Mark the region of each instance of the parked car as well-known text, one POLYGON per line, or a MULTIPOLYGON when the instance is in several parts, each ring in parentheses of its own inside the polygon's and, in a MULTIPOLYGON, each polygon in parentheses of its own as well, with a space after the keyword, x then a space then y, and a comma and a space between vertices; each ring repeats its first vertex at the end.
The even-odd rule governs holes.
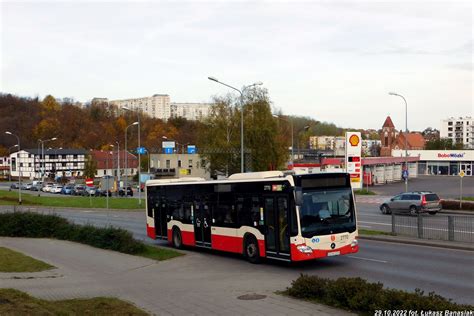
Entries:
POLYGON ((83 196, 95 196, 96 194, 96 192, 97 188, 95 187, 90 187, 88 185, 82 193, 83 196))
MULTIPOLYGON (((107 196, 107 190, 99 189, 97 189, 95 195, 96 196, 107 196)), ((112 193, 109 189, 108 194, 108 196, 112 196, 112 193)))
POLYGON ((128 186, 130 187, 127 187, 126 189, 122 187, 123 188, 120 188, 118 192, 119 194, 119 196, 133 196, 133 192, 132 187, 128 186))
POLYGON ((54 185, 50 190, 49 192, 57 194, 61 193, 63 186, 59 185, 54 185))
POLYGON ((45 192, 50 192, 51 188, 55 185, 53 184, 55 183, 49 182, 47 183, 42 187, 42 191, 45 192))
POLYGON ((62 189, 61 194, 70 195, 71 195, 74 188, 74 186, 70 185, 64 185, 62 189))
POLYGON ((27 190, 31 190, 31 189, 33 185, 33 183, 27 183, 23 185, 22 188, 23 189, 27 190))
POLYGON ((427 191, 416 191, 412 192, 408 192, 397 195, 386 201, 381 204, 380 209, 383 214, 391 214, 392 211, 404 212, 408 212, 412 215, 415 215, 419 213, 424 213, 426 212, 432 215, 434 215, 441 210, 442 206, 441 207, 440 199, 437 194, 427 191))
POLYGON ((41 191, 42 189, 42 185, 41 183, 39 184, 34 184, 31 188, 30 190, 33 191, 41 191))
POLYGON ((76 185, 73 190, 72 193, 72 195, 83 195, 83 191, 84 192, 86 188, 85 185, 76 185))
POLYGON ((13 183, 10 185, 10 189, 19 189, 19 183, 13 183))

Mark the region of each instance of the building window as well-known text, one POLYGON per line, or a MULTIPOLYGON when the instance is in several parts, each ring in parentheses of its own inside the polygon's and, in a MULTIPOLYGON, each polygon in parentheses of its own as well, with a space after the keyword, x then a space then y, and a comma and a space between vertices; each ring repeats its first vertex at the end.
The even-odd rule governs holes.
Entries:
POLYGON ((448 122, 448 126, 452 126, 453 124, 453 122, 448 122))
POLYGON ((28 167, 30 167, 31 169, 32 165, 31 163, 30 163, 28 163, 28 167))
POLYGON ((452 131, 453 129, 454 128, 450 127, 449 126, 448 131, 452 131))
POLYGON ((193 161, 191 158, 188 162, 188 168, 192 168, 193 166, 193 161))
POLYGON ((67 155, 62 155, 62 159, 67 159, 67 155))
POLYGON ((104 169, 103 174, 106 175, 106 170, 105 171, 104 169))
POLYGON ((448 133, 448 137, 452 137, 452 133, 448 133))
POLYGON ((73 159, 77 159, 78 155, 73 155, 73 159))
POLYGON ((178 160, 178 168, 181 168, 182 165, 181 160, 178 160))
POLYGON ((78 165, 77 161, 76 163, 75 161, 73 164, 74 167, 77 167, 78 165))

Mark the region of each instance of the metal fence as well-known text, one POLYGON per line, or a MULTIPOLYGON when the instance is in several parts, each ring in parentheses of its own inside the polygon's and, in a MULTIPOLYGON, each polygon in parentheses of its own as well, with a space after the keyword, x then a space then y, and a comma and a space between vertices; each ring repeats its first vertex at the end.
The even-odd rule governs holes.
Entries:
POLYGON ((396 214, 392 212, 392 233, 398 235, 414 237, 426 239, 453 241, 472 243, 474 242, 474 234, 473 230, 474 226, 474 216, 435 215, 419 214, 417 216, 413 216, 402 214, 396 214))

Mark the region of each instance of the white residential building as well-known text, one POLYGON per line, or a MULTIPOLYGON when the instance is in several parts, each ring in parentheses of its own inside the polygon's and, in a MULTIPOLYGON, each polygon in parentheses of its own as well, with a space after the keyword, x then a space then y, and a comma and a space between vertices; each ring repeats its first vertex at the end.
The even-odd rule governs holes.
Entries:
MULTIPOLYGON (((155 94, 154 96, 148 97, 137 98, 120 100, 110 100, 108 104, 117 106, 119 108, 126 107, 133 111, 139 111, 150 116, 151 117, 161 119, 167 121, 171 116, 171 108, 170 99, 169 95, 165 94, 155 94)), ((100 100, 103 102, 103 99, 100 100)))
POLYGON ((44 150, 44 160, 42 156, 41 150, 35 149, 26 149, 13 153, 10 156, 10 171, 12 177, 17 177, 21 175, 22 178, 42 178, 42 169, 44 168, 45 177, 52 175, 55 177, 65 176, 69 177, 73 176, 82 176, 83 174, 86 151, 79 149, 52 149, 44 150))
POLYGON ((330 150, 334 151, 335 156, 345 156, 345 136, 311 136, 309 140, 311 149, 330 150))
POLYGON ((193 120, 198 121, 202 120, 207 117, 210 113, 211 108, 213 104, 203 103, 171 103, 171 117, 182 117, 188 120, 193 120))
POLYGON ((453 140, 453 144, 463 144, 469 148, 474 148, 474 136, 473 131, 474 119, 471 117, 468 116, 456 118, 452 117, 441 121, 440 138, 445 138, 453 140))

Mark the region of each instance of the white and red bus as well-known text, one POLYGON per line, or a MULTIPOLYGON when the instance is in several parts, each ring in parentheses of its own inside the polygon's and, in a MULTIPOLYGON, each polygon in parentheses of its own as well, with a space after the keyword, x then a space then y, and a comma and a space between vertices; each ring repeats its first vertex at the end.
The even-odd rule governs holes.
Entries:
POLYGON ((327 173, 300 175, 287 175, 279 171, 250 173, 236 174, 224 180, 206 181, 202 179, 188 179, 150 180, 146 182, 147 212, 147 234, 150 238, 167 240, 175 247, 190 246, 210 248, 218 250, 243 254, 249 261, 254 263, 266 258, 287 261, 299 261, 358 252, 356 209, 349 174, 343 173, 327 173))

